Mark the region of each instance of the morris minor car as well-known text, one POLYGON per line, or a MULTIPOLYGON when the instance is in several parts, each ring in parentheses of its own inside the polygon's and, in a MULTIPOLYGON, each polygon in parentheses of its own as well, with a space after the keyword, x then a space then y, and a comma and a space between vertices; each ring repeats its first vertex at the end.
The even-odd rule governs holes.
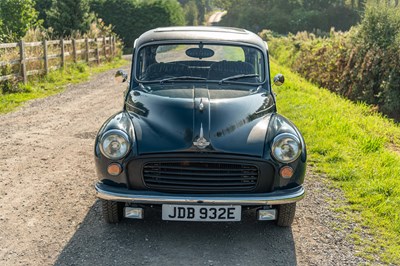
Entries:
MULTIPOLYGON (((277 112, 275 95, 272 86, 280 86, 285 80, 280 73, 271 80, 267 43, 255 34, 243 29, 215 27, 167 27, 147 31, 134 42, 130 77, 122 111, 111 116, 99 130, 95 143, 95 164, 99 180, 95 186, 96 192, 102 203, 102 212, 106 222, 117 223, 124 218, 143 219, 147 208, 159 208, 160 219, 170 221, 189 221, 220 222, 241 221, 243 212, 252 211, 256 220, 275 220, 278 226, 291 226, 295 215, 296 203, 306 195, 303 185, 306 167, 306 148, 302 135, 293 123, 277 112)), ((116 76, 127 80, 129 75, 123 71, 118 71, 116 76)))

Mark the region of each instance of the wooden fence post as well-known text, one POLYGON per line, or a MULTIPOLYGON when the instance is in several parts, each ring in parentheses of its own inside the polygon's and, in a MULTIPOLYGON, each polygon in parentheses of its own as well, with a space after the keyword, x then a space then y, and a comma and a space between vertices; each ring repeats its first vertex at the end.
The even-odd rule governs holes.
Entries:
POLYGON ((61 67, 64 68, 65 66, 65 52, 64 39, 61 39, 60 43, 61 49, 61 67))
POLYGON ((47 75, 49 73, 48 58, 47 42, 47 40, 44 40, 43 43, 43 48, 44 58, 44 62, 45 74, 47 75))
POLYGON ((96 58, 97 64, 100 64, 100 56, 99 47, 98 40, 99 39, 95 38, 96 48, 96 58))
POLYGON ((116 51, 116 40, 115 36, 111 37, 113 38, 113 57, 115 57, 116 51))
POLYGON ((113 43, 114 39, 113 41, 113 36, 109 37, 111 38, 110 41, 110 45, 112 49, 111 50, 111 55, 113 59, 114 56, 114 47, 113 43))
POLYGON ((86 61, 88 64, 89 60, 89 40, 87 36, 85 39, 85 49, 86 61))
POLYGON ((73 59, 74 63, 77 63, 77 53, 76 40, 74 39, 72 39, 72 43, 73 55, 73 59))
POLYGON ((113 56, 113 49, 112 42, 112 38, 110 35, 109 40, 110 54, 110 58, 114 57, 113 56))
POLYGON ((107 59, 106 44, 106 38, 107 37, 103 36, 103 52, 105 59, 107 59))
POLYGON ((24 41, 21 40, 19 46, 20 44, 20 52, 21 70, 21 75, 23 79, 24 84, 28 83, 27 82, 27 73, 26 68, 25 51, 25 45, 24 41))

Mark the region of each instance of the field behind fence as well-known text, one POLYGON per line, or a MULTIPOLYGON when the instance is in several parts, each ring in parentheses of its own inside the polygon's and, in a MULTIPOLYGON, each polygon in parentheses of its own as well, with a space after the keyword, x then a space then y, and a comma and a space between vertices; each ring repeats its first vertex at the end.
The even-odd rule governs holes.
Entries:
POLYGON ((17 43, 0 43, 0 81, 17 80, 27 83, 29 76, 48 74, 50 71, 64 67, 70 63, 80 63, 84 62, 89 63, 94 62, 98 64, 103 61, 113 58, 116 54, 116 37, 111 36, 92 39, 88 38, 83 39, 59 40, 45 40, 41 42, 27 42, 21 41, 17 43))

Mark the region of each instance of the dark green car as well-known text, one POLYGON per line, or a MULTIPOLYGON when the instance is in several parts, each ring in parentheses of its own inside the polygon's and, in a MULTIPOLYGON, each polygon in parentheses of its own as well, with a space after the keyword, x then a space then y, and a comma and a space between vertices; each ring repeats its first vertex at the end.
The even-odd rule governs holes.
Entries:
MULTIPOLYGON (((256 208, 257 220, 275 220, 279 226, 290 226, 294 219, 296 203, 304 197, 303 183, 306 169, 306 149, 302 135, 290 121, 277 113, 275 98, 271 85, 281 85, 285 79, 279 74, 271 82, 267 44, 256 35, 243 29, 211 27, 171 27, 151 30, 143 34, 135 41, 129 87, 126 94, 123 110, 108 119, 98 133, 95 145, 95 161, 99 181, 95 187, 98 196, 102 201, 104 219, 110 223, 117 223, 123 218, 143 219, 146 207, 160 208, 162 220, 183 221, 240 221, 243 209, 256 208)), ((127 80, 128 74, 120 71, 116 74, 127 80)))

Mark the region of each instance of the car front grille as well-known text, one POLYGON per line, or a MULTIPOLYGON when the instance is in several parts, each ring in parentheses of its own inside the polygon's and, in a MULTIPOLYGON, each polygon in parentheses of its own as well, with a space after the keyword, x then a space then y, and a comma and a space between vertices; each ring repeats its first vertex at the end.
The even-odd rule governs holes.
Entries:
POLYGON ((163 191, 183 191, 191 193, 212 192, 238 192, 251 191, 255 189, 257 185, 259 173, 259 168, 255 165, 238 162, 221 162, 199 161, 169 161, 149 162, 144 165, 143 170, 143 181, 148 188, 163 191))

